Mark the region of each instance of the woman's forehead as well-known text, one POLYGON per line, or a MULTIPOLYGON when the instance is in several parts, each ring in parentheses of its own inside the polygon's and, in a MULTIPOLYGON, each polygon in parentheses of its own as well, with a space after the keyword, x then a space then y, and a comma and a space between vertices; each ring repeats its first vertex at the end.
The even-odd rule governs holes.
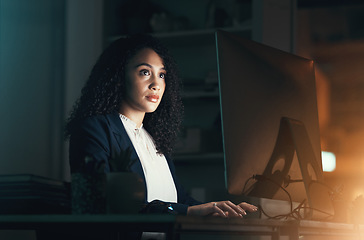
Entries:
POLYGON ((164 62, 161 56, 152 49, 150 48, 144 48, 140 50, 130 59, 128 64, 132 65, 144 63, 152 64, 157 65, 162 68, 164 67, 164 62))

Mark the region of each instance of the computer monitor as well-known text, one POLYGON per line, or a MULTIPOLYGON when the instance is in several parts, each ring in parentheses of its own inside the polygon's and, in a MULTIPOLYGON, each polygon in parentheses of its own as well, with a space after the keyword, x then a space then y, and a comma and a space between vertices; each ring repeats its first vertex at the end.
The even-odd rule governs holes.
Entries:
POLYGON ((313 61, 222 31, 216 31, 216 37, 223 138, 225 164, 226 184, 229 193, 235 195, 243 195, 300 202, 307 201, 311 208, 318 208, 332 214, 332 208, 329 201, 329 190, 323 183, 320 141, 314 67, 313 61))

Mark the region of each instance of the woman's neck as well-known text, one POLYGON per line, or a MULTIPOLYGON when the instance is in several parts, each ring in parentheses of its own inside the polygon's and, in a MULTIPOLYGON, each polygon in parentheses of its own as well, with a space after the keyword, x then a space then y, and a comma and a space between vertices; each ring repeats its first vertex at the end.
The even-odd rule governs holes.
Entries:
POLYGON ((131 120, 136 124, 138 128, 142 125, 144 117, 145 117, 145 113, 144 112, 136 111, 128 111, 125 109, 124 109, 121 107, 119 111, 119 113, 125 116, 131 120))

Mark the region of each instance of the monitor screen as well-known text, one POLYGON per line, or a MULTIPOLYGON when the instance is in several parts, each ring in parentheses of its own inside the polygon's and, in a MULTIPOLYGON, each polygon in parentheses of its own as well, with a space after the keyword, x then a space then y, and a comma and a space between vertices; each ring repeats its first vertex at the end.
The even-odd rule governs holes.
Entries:
POLYGON ((311 206, 322 205, 318 192, 325 192, 325 201, 328 196, 328 190, 323 185, 312 187, 313 183, 322 180, 321 152, 315 80, 314 67, 313 61, 222 31, 217 31, 216 36, 221 109, 225 163, 226 185, 229 193, 235 195, 243 195, 300 202, 308 200, 311 206), (287 197, 287 191, 291 198, 287 197))

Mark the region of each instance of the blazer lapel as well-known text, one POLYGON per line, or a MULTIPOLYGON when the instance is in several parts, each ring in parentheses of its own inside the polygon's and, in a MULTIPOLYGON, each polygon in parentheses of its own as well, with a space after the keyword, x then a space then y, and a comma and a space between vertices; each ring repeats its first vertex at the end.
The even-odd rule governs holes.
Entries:
POLYGON ((132 151, 131 156, 132 160, 136 160, 131 166, 131 171, 137 173, 143 178, 143 179, 145 183, 145 177, 144 172, 142 168, 141 163, 130 139, 120 118, 118 113, 113 113, 108 115, 107 116, 107 117, 109 121, 111 130, 114 134, 117 144, 115 151, 116 150, 117 150, 119 154, 121 151, 126 151, 129 147, 132 151))

